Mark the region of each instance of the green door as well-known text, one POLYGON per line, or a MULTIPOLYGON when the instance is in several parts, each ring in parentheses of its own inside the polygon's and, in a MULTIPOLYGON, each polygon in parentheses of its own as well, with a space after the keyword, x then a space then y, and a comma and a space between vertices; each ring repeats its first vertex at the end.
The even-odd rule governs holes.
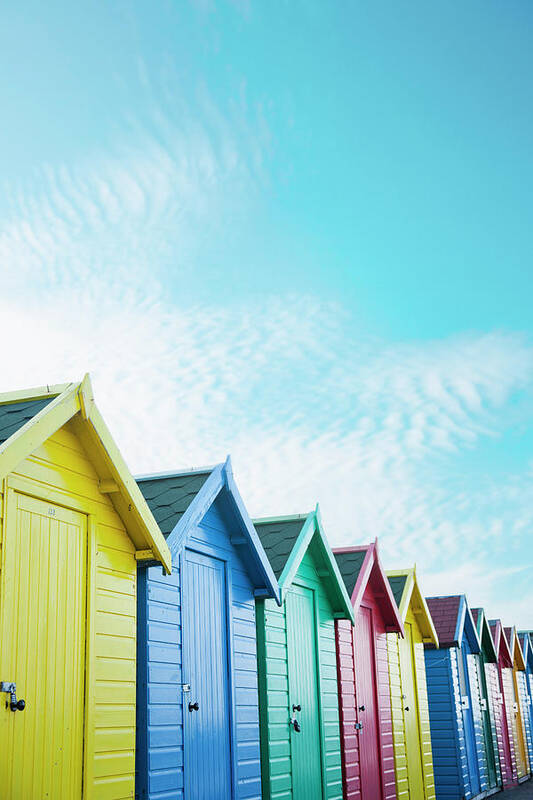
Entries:
POLYGON ((490 716, 489 702, 487 686, 483 663, 484 658, 481 652, 475 659, 480 691, 482 721, 486 755, 487 761, 489 788, 493 788, 497 786, 497 777, 495 757, 495 751, 490 716))
POLYGON ((314 592, 310 589, 293 585, 287 596, 286 603, 289 697, 290 733, 293 790, 291 800, 323 800, 322 769, 322 759, 320 737, 316 627, 314 599, 314 592))

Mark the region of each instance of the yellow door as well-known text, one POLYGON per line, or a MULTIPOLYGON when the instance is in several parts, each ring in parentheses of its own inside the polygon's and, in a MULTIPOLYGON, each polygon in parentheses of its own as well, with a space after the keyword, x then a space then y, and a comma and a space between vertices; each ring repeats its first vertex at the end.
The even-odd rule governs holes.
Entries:
POLYGON ((4 538, 0 593, 1 606, 0 627, 0 681, 16 683, 17 699, 24 699, 27 707, 22 711, 12 711, 6 707, 7 694, 0 695, 0 781, 2 800, 74 800, 82 797, 86 605, 87 520, 84 515, 9 490, 4 538))
POLYGON ((521 714, 520 696, 517 679, 517 670, 513 669, 514 712, 515 723, 514 724, 514 730, 516 738, 516 752, 518 776, 520 779, 529 773, 529 767, 526 746, 524 725, 521 714))
POLYGON ((417 688, 415 671, 416 667, 413 635, 413 627, 411 623, 405 621, 405 638, 399 640, 402 693, 402 700, 404 712, 404 719, 409 790, 409 797, 413 800, 422 800, 425 796, 422 769, 422 759, 417 688))

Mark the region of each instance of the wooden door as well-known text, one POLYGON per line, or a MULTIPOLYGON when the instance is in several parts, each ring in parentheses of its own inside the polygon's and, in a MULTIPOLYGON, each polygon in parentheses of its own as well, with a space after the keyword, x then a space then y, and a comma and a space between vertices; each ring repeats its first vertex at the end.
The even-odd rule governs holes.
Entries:
POLYGON ((84 739, 86 606, 87 519, 83 514, 8 490, 7 519, 3 546, 4 556, 2 569, 0 635, 0 681, 15 682, 17 699, 25 699, 25 710, 14 712, 5 708, 4 700, 10 697, 3 693, 0 709, 0 783, 2 800, 70 800, 82 797, 82 784, 84 739))
POLYGON ((463 723, 468 771, 471 788, 472 793, 474 796, 480 792, 480 781, 475 733, 472 710, 472 701, 468 687, 467 677, 468 673, 467 655, 468 655, 466 643, 462 648, 457 648, 457 658, 462 710, 463 723))
POLYGON ((420 723, 416 677, 416 667, 413 632, 413 627, 411 623, 405 621, 405 639, 399 639, 400 657, 400 670, 405 736, 409 793, 410 800, 423 800, 425 796, 422 759, 420 723))
POLYGON ((182 613, 183 617, 183 680, 191 689, 183 694, 185 800, 232 800, 231 740, 228 668, 228 656, 227 593, 224 561, 186 549, 183 560, 182 613))
POLYGON ((381 769, 378 710, 376 688, 376 670, 374 644, 374 628, 371 608, 360 606, 356 620, 354 643, 354 649, 356 684, 356 700, 358 724, 362 725, 358 733, 361 786, 361 795, 364 800, 377 800, 382 797, 381 769))
POLYGON ((288 712, 291 718, 297 721, 300 731, 292 723, 290 738, 292 773, 292 800, 323 800, 322 764, 318 691, 318 672, 315 606, 313 590, 293 584, 287 596, 286 605, 288 673, 289 683, 289 707, 288 712))
POLYGON ((480 697, 480 705, 482 720, 482 727, 487 766, 487 775, 489 788, 495 788, 498 782, 495 755, 495 744, 493 739, 493 735, 490 714, 490 699, 487 684, 484 666, 484 658, 482 653, 474 656, 480 697))
POLYGON ((517 676, 517 670, 513 668, 513 683, 514 703, 513 707, 514 711, 514 729, 516 740, 516 752, 518 776, 520 779, 529 773, 529 763, 528 754, 526 748, 526 741, 524 725, 522 717, 519 688, 517 676))

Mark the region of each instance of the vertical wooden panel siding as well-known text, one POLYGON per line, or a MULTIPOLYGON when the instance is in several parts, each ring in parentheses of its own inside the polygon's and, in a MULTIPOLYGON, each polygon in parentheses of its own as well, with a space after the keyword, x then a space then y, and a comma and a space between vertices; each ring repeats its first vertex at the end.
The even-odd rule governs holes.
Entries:
MULTIPOLYGON (((262 720, 261 729, 261 746, 263 762, 263 800, 292 800, 292 784, 289 717, 288 673, 287 664, 287 638, 285 604, 280 609, 272 599, 258 603, 258 644, 265 650, 259 662, 261 670, 260 681, 262 720)), ((319 644, 321 692, 320 698, 324 732, 325 800, 343 800, 342 783, 335 636, 334 623, 330 604, 319 577, 311 553, 307 552, 302 561, 294 582, 315 589, 319 611, 319 644)))
POLYGON ((459 684, 457 657, 457 647, 438 650, 426 650, 425 654, 434 770, 436 793, 438 800, 460 800, 464 797, 468 800, 472 797, 468 769, 459 684))
POLYGON ((133 545, 108 496, 99 491, 97 474, 69 422, 16 468, 14 475, 28 480, 28 491, 46 499, 49 489, 61 492, 64 506, 69 507, 69 496, 90 504, 96 528, 96 544, 94 576, 94 628, 88 661, 93 668, 88 675, 86 718, 89 722, 85 743, 87 758, 87 800, 126 800, 134 797, 135 743, 136 602, 136 564, 133 545))

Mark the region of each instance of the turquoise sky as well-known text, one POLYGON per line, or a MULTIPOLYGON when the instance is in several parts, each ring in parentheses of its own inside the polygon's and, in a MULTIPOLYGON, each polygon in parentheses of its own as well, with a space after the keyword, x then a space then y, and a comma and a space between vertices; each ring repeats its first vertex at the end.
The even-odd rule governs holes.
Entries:
POLYGON ((8 3, 2 5, 0 165, 0 268, 3 273, 0 331, 20 331, 1 378, 2 390, 77 377, 90 368, 99 400, 133 468, 141 472, 215 461, 232 451, 237 478, 253 513, 300 512, 320 500, 331 541, 360 543, 379 535, 386 564, 392 568, 417 560, 427 593, 467 590, 492 616, 507 615, 532 629, 533 431, 533 190, 533 6, 525 0, 449 2, 324 2, 316 0, 68 3, 8 3))

